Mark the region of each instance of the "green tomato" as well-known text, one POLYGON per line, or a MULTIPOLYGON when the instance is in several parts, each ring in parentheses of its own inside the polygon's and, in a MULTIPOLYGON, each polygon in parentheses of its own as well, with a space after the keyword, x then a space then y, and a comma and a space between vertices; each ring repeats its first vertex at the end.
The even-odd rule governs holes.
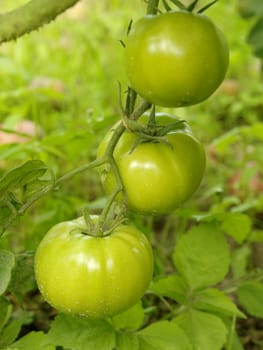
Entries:
MULTIPOLYGON (((48 303, 60 311, 86 316, 90 318, 103 318, 114 315, 127 309, 137 303, 147 289, 152 277, 153 269, 153 259, 151 246, 145 235, 132 226, 122 224, 115 228, 110 235, 95 237, 82 233, 86 226, 82 216, 76 220, 59 223, 50 229, 38 246, 35 257, 35 276, 40 291, 48 303)), ((94 222, 98 217, 93 218, 94 222)))
POLYGON ((229 60, 229 52, 227 43, 223 34, 208 17, 202 14, 196 14, 183 11, 153 15, 148 15, 133 25, 127 38, 125 51, 126 67, 127 75, 132 88, 144 98, 154 104, 166 107, 178 107, 197 104, 208 98, 219 86, 225 77, 229 60))
MULTIPOLYGON (((124 188, 127 202, 131 209, 142 213, 163 214, 169 213, 179 206, 185 201, 190 198, 199 186, 204 173, 206 160, 203 146, 192 134, 187 125, 184 129, 169 132, 165 137, 165 142, 149 142, 139 143, 135 148, 134 146, 139 137, 135 134, 126 130, 119 139, 114 151, 114 158, 116 162, 124 188)), ((102 180, 106 190, 109 193, 113 191, 116 184, 114 174, 107 165, 101 168, 102 176, 102 180)), ((163 125, 173 123, 177 120, 168 114, 156 114, 156 124, 163 125)), ((114 128, 108 132, 98 148, 98 157, 103 156, 113 132, 114 128)), ((146 116, 139 118, 139 122, 146 123, 146 116)))

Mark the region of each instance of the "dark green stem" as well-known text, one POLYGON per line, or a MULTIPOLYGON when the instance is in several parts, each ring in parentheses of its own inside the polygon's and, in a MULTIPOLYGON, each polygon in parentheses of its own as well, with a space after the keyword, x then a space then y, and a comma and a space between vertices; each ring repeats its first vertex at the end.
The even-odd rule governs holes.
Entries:
POLYGON ((32 0, 27 3, 9 12, 0 15, 0 43, 1 43, 16 39, 21 36, 32 31, 37 29, 42 26, 50 22, 55 19, 58 15, 78 2, 80 0, 61 0, 57 1, 51 0, 32 0))
POLYGON ((37 201, 46 195, 53 190, 57 190, 57 188, 62 182, 71 178, 77 174, 78 174, 89 169, 99 166, 107 162, 106 158, 102 157, 94 161, 82 166, 75 169, 69 172, 53 182, 53 183, 46 186, 40 190, 37 194, 30 198, 30 200, 20 207, 18 211, 13 211, 13 215, 10 218, 5 224, 2 229, 2 232, 0 233, 0 237, 16 218, 18 216, 23 216, 26 211, 29 207, 30 207, 37 201))
POLYGON ((61 183, 71 178, 76 175, 89 169, 97 167, 107 162, 107 158, 105 157, 101 157, 91 162, 77 168, 67 173, 55 181, 55 184, 52 186, 55 188, 61 183))

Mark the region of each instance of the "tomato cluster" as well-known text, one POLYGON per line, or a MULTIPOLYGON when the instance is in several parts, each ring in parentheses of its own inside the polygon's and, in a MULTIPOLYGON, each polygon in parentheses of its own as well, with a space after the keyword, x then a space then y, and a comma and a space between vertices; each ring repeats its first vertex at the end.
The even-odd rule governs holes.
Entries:
MULTIPOLYGON (((153 256, 151 246, 145 235, 130 224, 119 223, 111 226, 109 230, 100 230, 99 217, 90 217, 91 226, 84 217, 58 224, 49 231, 40 243, 35 256, 35 273, 38 286, 45 299, 58 310, 86 316, 92 318, 101 318, 108 317, 127 309, 139 301, 148 287, 153 273, 153 256)), ((193 195, 199 186, 204 173, 206 160, 203 146, 195 137, 187 124, 166 113, 155 113, 155 107, 150 115, 143 113, 135 115, 128 104, 125 116, 125 121, 121 120, 105 136, 98 149, 98 159, 104 159, 108 157, 100 168, 101 175, 106 192, 117 194, 115 190, 121 183, 122 193, 111 197, 125 203, 128 208, 141 214, 167 214, 172 212, 193 195), (109 157, 108 152, 116 136, 116 130, 120 132, 109 157)), ((127 75, 134 93, 139 95, 151 104, 166 107, 183 107, 199 103, 209 97, 218 87, 224 78, 228 64, 228 47, 222 32, 205 15, 182 11, 146 16, 133 25, 128 35, 125 50, 127 75)))

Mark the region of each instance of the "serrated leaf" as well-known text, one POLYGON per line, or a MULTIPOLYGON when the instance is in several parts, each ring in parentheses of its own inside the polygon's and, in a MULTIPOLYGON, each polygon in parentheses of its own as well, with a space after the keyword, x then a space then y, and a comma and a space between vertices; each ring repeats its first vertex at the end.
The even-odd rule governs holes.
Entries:
POLYGON ((63 314, 59 314, 53 322, 50 330, 48 334, 52 344, 65 347, 66 349, 83 350, 91 349, 102 350, 112 350, 115 345, 115 334, 114 330, 110 324, 105 320, 91 320, 75 316, 63 314))
POLYGON ((253 316, 263 318, 263 283, 262 283, 255 281, 251 281, 249 282, 243 283, 238 289, 238 293, 237 293, 240 304, 245 308, 247 312, 253 316))
POLYGON ((140 350, 139 347, 139 340, 137 335, 133 333, 127 332, 123 332, 125 333, 118 333, 117 336, 117 349, 120 350, 140 350))
POLYGON ((6 193, 11 192, 19 188, 23 187, 23 186, 32 182, 37 179, 45 173, 47 169, 46 165, 42 161, 38 160, 32 160, 28 161, 22 165, 10 170, 6 173, 3 176, 0 180, 0 198, 3 198, 6 193))
POLYGON ((251 220, 248 215, 240 213, 224 213, 222 217, 221 216, 222 222, 221 226, 223 231, 235 239, 236 242, 240 244, 243 243, 246 238, 250 232, 251 228, 251 220))
POLYGON ((202 290, 196 293, 195 294, 195 299, 193 307, 199 310, 213 313, 222 314, 222 316, 229 316, 233 317, 235 315, 239 317, 246 318, 246 317, 237 307, 230 298, 229 298, 221 291, 217 289, 213 288, 202 290))
POLYGON ((252 46, 254 54, 258 57, 262 59, 263 59, 263 17, 262 17, 258 19, 258 20, 252 28, 248 35, 247 42, 252 46))
POLYGON ((0 295, 2 295, 6 290, 9 284, 11 277, 11 272, 15 265, 15 258, 13 253, 9 251, 5 250, 0 250, 0 295))
POLYGON ((176 318, 173 322, 183 329, 187 335, 192 344, 193 349, 200 350, 221 350, 226 341, 227 329, 226 327, 220 318, 214 315, 192 309, 192 310, 183 313, 176 318))
POLYGON ((181 304, 184 304, 186 301, 187 286, 181 276, 177 275, 173 275, 169 276, 166 276, 152 282, 149 289, 150 291, 159 296, 164 296, 172 299, 181 304))
POLYGON ((228 271, 230 262, 230 249, 225 237, 219 229, 217 225, 210 223, 208 224, 202 224, 193 228, 177 242, 173 256, 174 263, 178 271, 192 289, 205 288, 213 285, 223 280, 228 271))
POLYGON ((144 310, 141 304, 142 303, 138 303, 129 309, 113 317, 112 320, 114 327, 118 329, 129 330, 135 330, 139 328, 142 326, 144 319, 144 310))
POLYGON ((11 345, 10 349, 29 350, 29 349, 40 350, 55 350, 56 348, 55 346, 50 344, 50 341, 47 335, 42 332, 37 332, 33 331, 28 334, 20 339, 16 342, 11 345))
POLYGON ((186 335, 182 329, 172 322, 166 321, 161 321, 153 324, 149 326, 141 331, 137 333, 139 339, 140 345, 139 349, 142 350, 192 350, 191 345, 186 335))
POLYGON ((0 333, 1 331, 9 319, 11 315, 12 310, 12 306, 8 300, 2 297, 0 297, 0 333))

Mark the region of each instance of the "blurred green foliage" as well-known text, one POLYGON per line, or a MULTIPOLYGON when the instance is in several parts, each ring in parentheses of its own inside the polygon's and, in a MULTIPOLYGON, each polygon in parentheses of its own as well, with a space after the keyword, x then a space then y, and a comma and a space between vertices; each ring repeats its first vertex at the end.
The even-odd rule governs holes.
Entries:
MULTIPOLYGON (((135 21, 145 14, 146 1, 108 0, 82 0, 76 6, 57 18, 54 22, 13 42, 4 44, 0 48, 0 177, 12 168, 32 159, 42 160, 49 167, 49 174, 58 177, 70 170, 95 159, 97 146, 107 130, 121 115, 120 99, 124 103, 128 82, 125 74, 121 41, 125 42, 126 32, 131 18, 135 21)), ((245 19, 239 14, 246 1, 221 0, 207 10, 207 14, 222 28, 228 40, 230 49, 230 67, 225 81, 215 94, 202 104, 188 108, 164 110, 187 120, 198 138, 205 144, 207 155, 207 170, 201 186, 195 195, 172 215, 164 218, 145 218, 132 214, 132 219, 152 240, 155 250, 156 275, 173 271, 172 256, 175 242, 194 224, 201 222, 211 222, 219 226, 226 233, 231 244, 231 281, 225 286, 231 290, 231 283, 254 274, 255 269, 263 267, 262 253, 263 233, 263 86, 262 61, 253 55, 253 49, 247 40, 249 33, 258 19, 253 15, 245 19)), ((87 205, 94 212, 100 211, 106 200, 96 171, 89 171, 78 175, 61 185, 59 189, 49 194, 36 203, 6 231, 0 242, 0 247, 9 260, 11 270, 13 256, 8 257, 7 249, 16 253, 16 265, 10 287, 19 304, 25 304, 34 311, 37 325, 44 330, 53 315, 48 308, 46 320, 35 305, 26 294, 35 288, 32 272, 32 255, 23 252, 34 251, 41 238, 51 226, 58 222, 79 216, 87 205)), ((19 313, 17 327, 10 335, 16 337, 22 325, 32 322, 32 313, 25 315, 19 313)), ((21 0, 2 0, 1 11, 6 11, 26 2, 21 0)), ((0 299, 6 310, 2 323, 9 319, 11 312, 9 305, 0 299)), ((242 302, 250 290, 246 284, 240 293, 242 302)), ((43 334, 33 335, 37 343, 43 334)), ((5 277, 7 283, 11 278, 9 272, 5 277)), ((200 6, 208 2, 200 0, 200 6)))

